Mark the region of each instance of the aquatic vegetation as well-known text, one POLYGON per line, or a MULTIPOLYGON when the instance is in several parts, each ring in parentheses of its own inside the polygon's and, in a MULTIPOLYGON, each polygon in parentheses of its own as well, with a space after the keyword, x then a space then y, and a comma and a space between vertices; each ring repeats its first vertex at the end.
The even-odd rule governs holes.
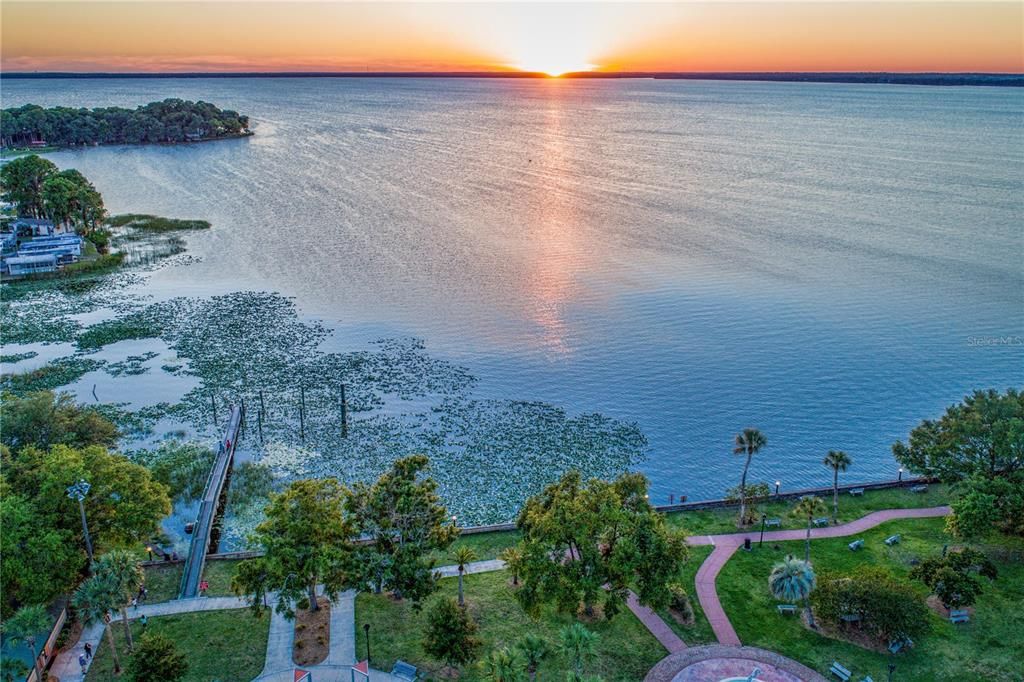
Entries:
POLYGON ((125 360, 118 362, 110 363, 105 366, 104 371, 115 377, 137 375, 148 373, 149 369, 143 365, 160 354, 151 351, 138 356, 128 356, 125 360))
POLYGON ((29 351, 29 352, 9 354, 0 354, 0 363, 15 363, 38 356, 38 353, 34 351, 29 351))
POLYGON ((77 336, 76 343, 80 349, 92 349, 125 340, 134 339, 151 338, 159 335, 160 329, 145 318, 137 314, 131 314, 125 317, 100 323, 89 327, 77 336))
POLYGON ((121 214, 112 216, 107 219, 107 224, 113 227, 121 227, 152 231, 195 230, 207 229, 211 228, 211 223, 204 220, 193 220, 166 218, 148 214, 121 214))
POLYGON ((168 486, 172 499, 193 499, 201 496, 211 467, 216 457, 215 453, 209 448, 198 443, 189 443, 173 440, 163 442, 154 450, 138 450, 129 454, 130 459, 150 469, 155 479, 168 486))
POLYGON ((79 357, 66 357, 51 362, 37 369, 22 373, 0 375, 0 388, 18 395, 22 395, 31 391, 50 390, 72 383, 87 373, 103 366, 105 362, 79 357))

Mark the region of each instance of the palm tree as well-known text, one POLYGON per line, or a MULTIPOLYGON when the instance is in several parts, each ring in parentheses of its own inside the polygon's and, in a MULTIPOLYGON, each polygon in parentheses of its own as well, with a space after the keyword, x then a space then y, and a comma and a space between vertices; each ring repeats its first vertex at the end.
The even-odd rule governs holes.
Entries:
POLYGON ((503 648, 491 651, 486 658, 479 663, 483 679, 493 682, 523 682, 525 678, 525 671, 526 665, 519 653, 504 646, 503 648))
POLYGON ((838 522, 838 476, 840 471, 845 472, 852 463, 852 460, 846 452, 830 450, 823 460, 823 464, 833 470, 833 522, 838 522))
POLYGON ((99 558, 94 567, 94 573, 107 579, 118 596, 118 607, 121 613, 128 650, 133 651, 133 643, 128 618, 128 606, 132 599, 138 592, 144 581, 144 572, 133 554, 126 550, 112 550, 99 558))
MULTIPOLYGON (((120 605, 120 595, 116 592, 115 588, 105 576, 93 575, 80 586, 75 592, 72 599, 73 605, 86 624, 100 621, 108 625, 111 621, 110 611, 120 605)), ((105 627, 114 664, 114 672, 119 674, 121 669, 111 628, 105 627)))
POLYGON ((813 568, 809 562, 796 559, 790 554, 783 561, 774 565, 768 580, 771 593, 776 599, 791 602, 802 601, 805 607, 809 625, 813 628, 815 624, 809 602, 809 596, 816 585, 816 578, 813 568))
POLYGON ((513 586, 518 586, 519 582, 519 574, 522 569, 524 557, 522 550, 514 546, 507 548, 500 553, 499 558, 505 563, 506 567, 512 574, 513 582, 513 586))
POLYGON ((598 635, 590 631, 580 623, 573 623, 572 625, 562 628, 560 632, 560 644, 559 649, 561 653, 571 660, 573 669, 573 678, 578 681, 583 679, 583 664, 595 656, 596 646, 598 635))
POLYGON ((550 654, 550 649, 547 641, 539 636, 531 634, 526 634, 515 646, 523 656, 525 660, 528 674, 531 682, 535 680, 540 663, 550 654))
POLYGON ((462 546, 455 551, 454 556, 458 569, 458 602, 459 606, 464 606, 463 581, 463 576, 467 565, 473 562, 478 558, 474 550, 470 547, 462 546))
POLYGON ((795 518, 806 519, 807 525, 806 545, 805 554, 805 561, 810 561, 810 536, 813 520, 826 511, 826 507, 823 501, 819 497, 809 495, 801 498, 792 513, 795 518))
POLYGON ((746 483, 749 466, 753 455, 757 453, 767 445, 767 438, 756 428, 747 428, 735 436, 735 446, 733 450, 733 454, 746 455, 745 463, 740 485, 740 521, 741 525, 746 523, 746 483))
POLYGON ((32 605, 23 607, 17 611, 14 615, 3 624, 3 629, 13 641, 24 641, 30 650, 37 680, 43 680, 42 670, 39 664, 38 653, 36 646, 36 637, 41 633, 45 633, 53 625, 44 605, 32 605))

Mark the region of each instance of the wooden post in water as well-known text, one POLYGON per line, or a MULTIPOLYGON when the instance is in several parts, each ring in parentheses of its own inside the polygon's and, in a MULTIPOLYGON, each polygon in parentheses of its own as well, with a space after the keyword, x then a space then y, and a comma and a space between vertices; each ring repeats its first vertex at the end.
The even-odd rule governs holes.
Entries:
POLYGON ((348 431, 347 416, 348 408, 347 404, 345 384, 341 383, 341 409, 342 431, 342 437, 347 439, 348 431))
POLYGON ((260 440, 262 446, 264 443, 263 426, 263 414, 265 410, 263 395, 263 391, 262 388, 259 392, 260 405, 260 409, 258 411, 258 425, 260 440))
POLYGON ((304 422, 305 404, 305 400, 304 385, 300 385, 300 438, 304 443, 304 422))

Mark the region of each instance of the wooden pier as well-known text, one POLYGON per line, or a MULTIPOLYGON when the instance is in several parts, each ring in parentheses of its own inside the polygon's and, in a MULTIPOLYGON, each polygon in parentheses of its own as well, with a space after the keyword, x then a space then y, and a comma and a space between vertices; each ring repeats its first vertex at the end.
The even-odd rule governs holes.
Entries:
POLYGON ((189 551, 185 564, 179 591, 179 598, 190 598, 198 596, 207 556, 210 550, 211 536, 219 509, 226 480, 231 469, 233 457, 241 431, 244 415, 244 406, 236 405, 231 408, 230 416, 226 430, 220 441, 223 448, 218 447, 219 452, 209 475, 193 529, 189 551))

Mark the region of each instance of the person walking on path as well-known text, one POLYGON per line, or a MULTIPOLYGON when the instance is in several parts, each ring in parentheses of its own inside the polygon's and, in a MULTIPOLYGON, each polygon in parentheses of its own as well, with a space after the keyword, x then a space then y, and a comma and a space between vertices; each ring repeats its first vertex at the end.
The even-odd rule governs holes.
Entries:
POLYGON ((91 643, 85 642, 84 649, 86 657, 91 660, 93 656, 91 643))
POLYGON ((83 676, 86 672, 87 668, 88 660, 84 653, 79 655, 78 660, 83 676))
POLYGON ((144 613, 140 618, 139 620, 142 627, 145 631, 145 629, 148 623, 148 618, 144 613))

